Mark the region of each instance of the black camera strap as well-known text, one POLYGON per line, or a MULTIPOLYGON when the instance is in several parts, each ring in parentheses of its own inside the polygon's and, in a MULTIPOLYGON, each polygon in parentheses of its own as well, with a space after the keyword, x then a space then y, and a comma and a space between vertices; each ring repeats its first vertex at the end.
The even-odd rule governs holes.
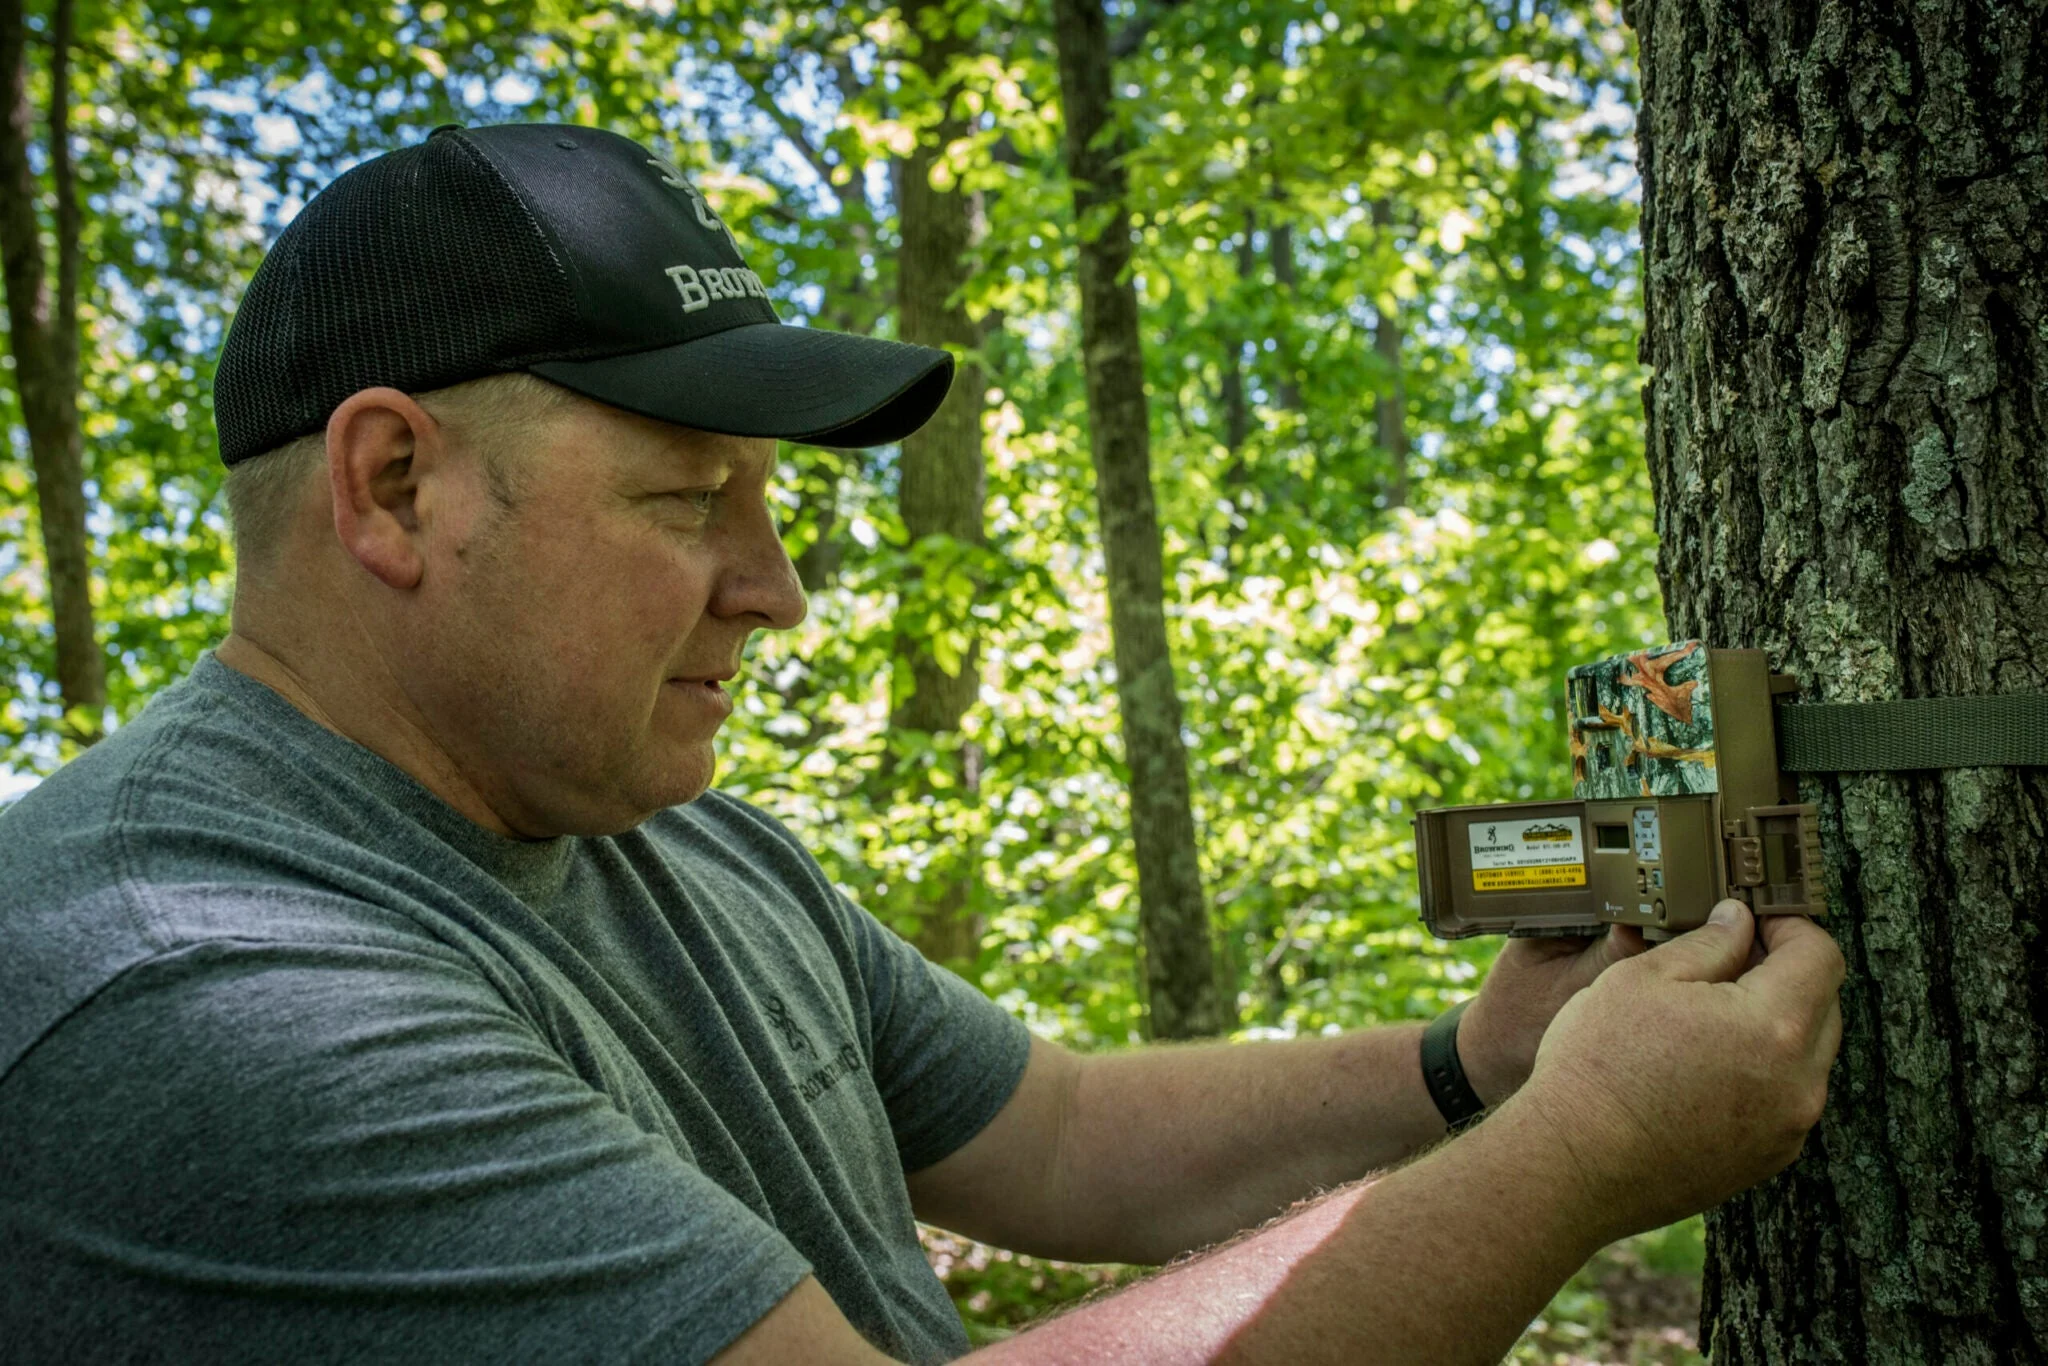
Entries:
POLYGON ((1781 704, 1776 717, 1780 768, 1788 772, 1850 772, 1899 771, 1986 766, 2048 766, 2048 693, 2015 694, 1847 703, 1781 704))

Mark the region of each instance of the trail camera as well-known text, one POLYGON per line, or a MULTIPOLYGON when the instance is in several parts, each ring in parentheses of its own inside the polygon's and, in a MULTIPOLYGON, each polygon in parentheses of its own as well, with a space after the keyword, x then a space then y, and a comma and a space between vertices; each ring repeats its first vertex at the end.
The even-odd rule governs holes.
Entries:
POLYGON ((1690 640, 1571 668, 1565 682, 1574 791, 1571 799, 1443 808, 1420 812, 1414 823, 1422 915, 1432 934, 1453 940, 1479 934, 1584 935, 1616 922, 1670 935, 1701 925, 1715 902, 1729 895, 1747 901, 1756 914, 1820 915, 1825 909, 1815 808, 1797 801, 1796 783, 1779 770, 1773 697, 1792 690, 1791 679, 1771 675, 1761 651, 1712 649, 1690 640))

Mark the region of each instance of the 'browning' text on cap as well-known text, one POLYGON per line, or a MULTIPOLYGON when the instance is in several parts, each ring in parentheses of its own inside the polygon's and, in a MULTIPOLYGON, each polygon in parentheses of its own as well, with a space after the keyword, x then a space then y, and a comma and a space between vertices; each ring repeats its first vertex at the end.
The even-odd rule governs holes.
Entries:
POLYGON ((284 230, 257 272, 231 325, 214 384, 223 463, 231 466, 323 428, 334 408, 356 391, 381 385, 417 393, 497 373, 524 369, 610 405, 701 430, 853 448, 896 441, 922 425, 944 399, 954 367, 946 351, 783 324, 723 222, 681 170, 625 137, 589 127, 530 125, 439 129, 421 144, 386 154, 349 170, 314 197, 284 230))

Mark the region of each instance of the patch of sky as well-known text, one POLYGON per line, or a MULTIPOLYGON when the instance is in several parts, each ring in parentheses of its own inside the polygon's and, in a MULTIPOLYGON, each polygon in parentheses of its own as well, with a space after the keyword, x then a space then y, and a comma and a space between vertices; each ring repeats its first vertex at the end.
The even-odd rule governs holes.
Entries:
POLYGON ((297 150, 304 144, 296 118, 288 114, 269 113, 255 115, 250 122, 257 137, 257 147, 265 156, 279 156, 297 150))
POLYGON ((530 76, 521 72, 508 72, 495 79, 490 88, 490 98, 497 103, 509 107, 520 107, 530 103, 539 96, 539 84, 530 76))
POLYGON ((218 113, 233 116, 247 116, 256 112, 258 105, 253 93, 245 85, 234 89, 218 87, 201 89, 193 92, 189 97, 190 102, 218 113))
POLYGON ((335 102, 332 86, 325 70, 317 69, 280 92, 279 102, 300 113, 311 115, 323 115, 332 112, 335 102))
POLYGON ((805 318, 789 318, 784 321, 801 322, 810 316, 814 316, 822 309, 824 302, 824 292, 821 285, 813 282, 798 285, 790 291, 789 298, 796 308, 803 314, 805 318))

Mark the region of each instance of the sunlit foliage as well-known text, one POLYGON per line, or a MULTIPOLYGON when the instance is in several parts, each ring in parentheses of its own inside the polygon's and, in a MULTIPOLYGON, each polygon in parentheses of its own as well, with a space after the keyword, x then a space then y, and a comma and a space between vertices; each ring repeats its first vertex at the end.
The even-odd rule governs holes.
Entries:
MULTIPOLYGON (((1118 97, 1134 134, 1133 195, 1172 620, 1210 895, 1243 1030, 1291 1032, 1430 1013, 1468 988, 1487 951, 1432 945, 1414 925, 1407 822, 1416 806, 1561 790, 1564 746, 1553 702, 1564 666, 1658 634, 1649 504, 1639 458, 1629 48, 1606 4, 1249 1, 1112 10, 1129 35, 1118 97), (1397 472, 1374 422, 1395 373, 1374 337, 1394 318, 1411 455, 1397 472)), ((668 148, 708 186, 788 317, 887 334, 893 323, 893 157, 938 116, 892 9, 854 4, 750 8, 633 0, 615 5, 440 3, 344 12, 324 6, 86 7, 73 96, 87 203, 86 426, 101 618, 118 721, 223 632, 230 583, 207 392, 222 327, 264 243, 315 187, 355 160, 448 121, 555 118, 603 122, 668 148)), ((935 172, 976 192, 984 221, 969 306, 988 322, 990 547, 907 543, 893 509, 893 454, 787 450, 782 490, 793 552, 829 542, 839 564, 798 633, 757 645, 721 779, 791 821, 850 893, 900 928, 916 924, 921 876, 937 857, 976 861, 982 985, 1044 1032, 1087 1045, 1137 1038, 1143 1016, 1101 567, 1093 523, 1050 39, 1037 6, 1006 0, 956 9, 975 43, 960 98, 974 125, 935 172), (946 768, 888 727, 893 633, 910 626, 945 660, 979 638, 984 688, 963 737, 979 750, 979 787, 926 794, 946 768)), ((29 472, 11 387, 0 386, 0 580, 5 763, 24 780, 61 760, 29 472)))

